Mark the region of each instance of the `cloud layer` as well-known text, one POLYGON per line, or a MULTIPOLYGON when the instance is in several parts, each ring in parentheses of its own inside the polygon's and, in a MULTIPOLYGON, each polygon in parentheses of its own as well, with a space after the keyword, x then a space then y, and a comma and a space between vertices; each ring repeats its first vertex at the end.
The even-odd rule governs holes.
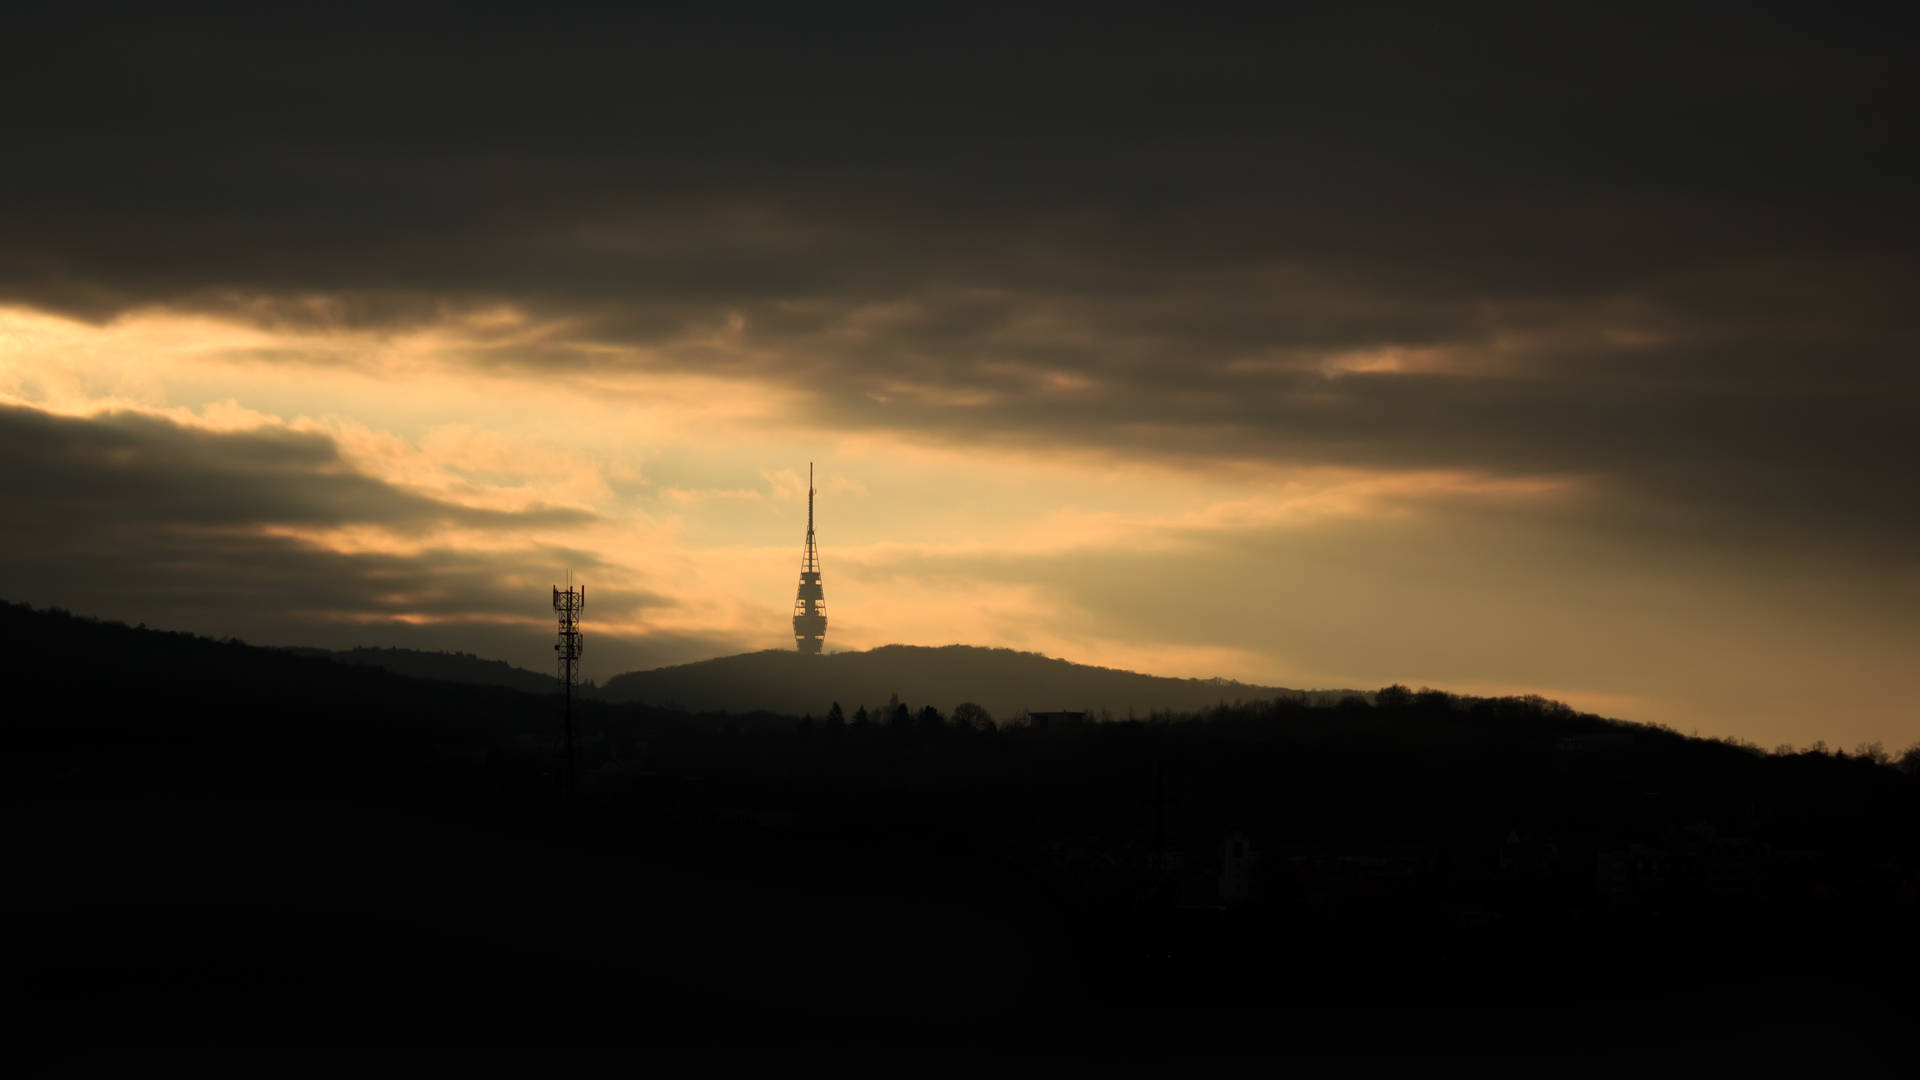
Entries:
MULTIPOLYGON (((1910 38, 1852 13, 1758 6, 1411 14, 1352 7, 1184 11, 1106 4, 1096 12, 731 9, 523 16, 475 9, 22 19, 0 89, 24 102, 0 186, 0 380, 8 453, 34 465, 7 478, 10 580, 153 612, 231 587, 334 626, 507 626, 531 580, 565 563, 604 579, 616 638, 675 651, 777 643, 794 493, 768 477, 809 456, 833 457, 843 584, 829 598, 844 643, 979 635, 1097 661, 1179 656, 1266 681, 1444 680, 1611 695, 1736 728, 1753 707, 1702 691, 1620 641, 1697 642, 1705 681, 1732 686, 1741 655, 1804 656, 1846 680, 1867 679, 1920 629, 1888 607, 1920 577, 1914 319, 1914 62, 1910 38), (1559 653, 1514 642, 1476 658, 1435 644, 1459 633, 1425 610, 1463 606, 1486 643, 1510 620, 1549 617, 1572 637, 1559 653), (1604 642, 1567 614, 1596 579, 1643 603, 1607 615, 1604 642), (1303 588, 1302 572, 1346 550, 1372 553, 1335 588, 1303 588), (1407 629, 1323 650, 1349 609, 1407 629), (1087 576, 1098 565, 1125 580, 1191 583, 1132 603, 1087 576), (1815 624, 1766 646, 1748 630, 1815 624)), ((1859 692, 1876 733, 1912 725, 1893 703, 1859 692)))

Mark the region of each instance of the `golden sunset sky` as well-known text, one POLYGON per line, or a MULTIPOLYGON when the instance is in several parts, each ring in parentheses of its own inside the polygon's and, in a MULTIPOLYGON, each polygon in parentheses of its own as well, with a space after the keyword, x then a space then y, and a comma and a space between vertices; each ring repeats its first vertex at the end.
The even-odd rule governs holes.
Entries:
POLYGON ((550 666, 548 587, 570 570, 587 585, 587 676, 793 644, 789 624, 813 461, 832 652, 896 643, 1008 646, 1091 664, 1306 688, 1426 685, 1471 694, 1539 693, 1603 714, 1759 741, 1907 744, 1920 736, 1911 686, 1920 633, 1913 252, 1910 71, 1879 63, 1870 38, 1751 11, 1730 22, 1464 25, 1340 12, 1254 29, 1116 8, 1093 20, 1030 16, 926 26, 802 16, 606 15, 561 27, 469 12, 372 23, 311 14, 27 25, 8 99, 30 102, 0 169, 0 441, 6 456, 0 598, 264 644, 415 646, 550 666))

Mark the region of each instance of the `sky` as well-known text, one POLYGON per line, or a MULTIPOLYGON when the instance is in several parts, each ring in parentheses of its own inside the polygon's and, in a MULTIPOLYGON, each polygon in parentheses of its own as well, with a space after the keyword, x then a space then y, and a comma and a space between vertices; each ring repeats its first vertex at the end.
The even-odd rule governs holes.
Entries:
POLYGON ((1423 15, 1352 5, 857 8, 702 4, 634 12, 476 6, 117 11, 73 6, 10 19, 0 90, 11 103, 0 161, 0 598, 264 644, 415 646, 551 666, 550 587, 570 572, 588 588, 586 676, 787 646, 813 462, 831 652, 896 643, 1001 645, 1111 667, 1298 687, 1430 686, 1470 694, 1539 693, 1594 712, 1766 744, 1919 740, 1920 485, 1914 46, 1898 29, 1837 5, 1438 9, 1423 15))

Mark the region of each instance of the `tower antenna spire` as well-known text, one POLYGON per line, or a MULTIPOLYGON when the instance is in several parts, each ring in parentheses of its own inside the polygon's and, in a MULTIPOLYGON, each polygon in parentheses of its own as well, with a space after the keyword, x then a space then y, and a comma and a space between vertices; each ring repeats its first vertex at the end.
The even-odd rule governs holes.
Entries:
POLYGON ((814 469, 809 462, 808 524, 798 590, 793 615, 793 625, 797 648, 802 654, 817 655, 822 651, 827 622, 814 527, 814 469))

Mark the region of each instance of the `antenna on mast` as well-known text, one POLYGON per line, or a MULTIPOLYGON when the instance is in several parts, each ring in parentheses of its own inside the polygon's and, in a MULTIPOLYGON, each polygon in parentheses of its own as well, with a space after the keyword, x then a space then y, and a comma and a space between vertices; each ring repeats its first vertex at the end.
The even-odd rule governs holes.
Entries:
POLYGON ((814 527, 814 508, 813 463, 809 462, 808 525, 799 585, 793 615, 793 625, 797 648, 802 654, 817 655, 822 651, 827 622, 814 527))
POLYGON ((573 728, 571 716, 572 689, 577 680, 578 664, 583 648, 579 622, 585 599, 584 586, 574 587, 571 569, 565 574, 566 588, 553 587, 553 606, 558 618, 558 641, 555 646, 559 675, 563 685, 566 768, 566 793, 569 800, 573 799, 575 784, 575 761, 573 728))

